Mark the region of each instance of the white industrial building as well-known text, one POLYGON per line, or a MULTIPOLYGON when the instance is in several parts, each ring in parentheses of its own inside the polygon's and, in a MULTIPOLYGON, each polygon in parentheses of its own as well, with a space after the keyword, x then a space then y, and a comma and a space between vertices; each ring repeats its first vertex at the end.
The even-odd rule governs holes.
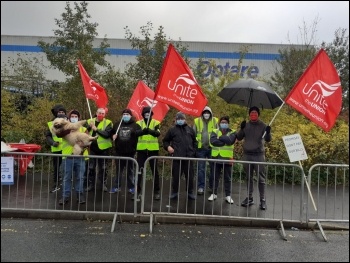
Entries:
MULTIPOLYGON (((241 78, 251 77, 268 78, 273 72, 274 67, 276 63, 272 64, 279 56, 279 50, 288 47, 288 45, 272 44, 233 43, 205 42, 192 42, 180 41, 183 45, 189 47, 186 55, 191 61, 191 66, 195 65, 199 58, 203 58, 206 70, 206 76, 208 76, 214 71, 217 76, 227 70, 236 72, 241 50, 248 47, 248 52, 243 61, 242 74, 241 78), (214 62, 216 68, 211 67, 210 62, 214 62), (246 70, 251 67, 250 72, 246 70)), ((19 54, 42 59, 43 64, 49 66, 46 56, 37 45, 39 40, 50 43, 54 41, 55 37, 19 36, 1 35, 1 67, 10 59, 16 59, 19 54)), ((130 43, 127 39, 108 39, 110 56, 106 57, 107 61, 123 72, 127 64, 136 62, 136 56, 139 50, 133 50, 130 43)), ((47 80, 55 80, 62 81, 66 78, 63 73, 57 70, 47 70, 47 80)), ((97 48, 102 39, 98 38, 94 40, 97 48)))

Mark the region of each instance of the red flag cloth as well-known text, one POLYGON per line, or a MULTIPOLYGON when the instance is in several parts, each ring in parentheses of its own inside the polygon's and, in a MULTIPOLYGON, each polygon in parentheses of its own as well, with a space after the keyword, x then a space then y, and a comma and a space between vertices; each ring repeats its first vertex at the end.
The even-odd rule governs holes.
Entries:
POLYGON ((328 132, 334 125, 337 117, 341 111, 342 103, 342 89, 340 79, 335 67, 325 51, 322 48, 318 53, 285 99, 285 102, 316 124, 321 127, 324 131, 328 132))
POLYGON ((204 107, 206 106, 208 101, 201 88, 197 82, 191 70, 186 63, 173 46, 171 43, 169 45, 156 90, 155 95, 155 99, 174 107, 187 114, 195 116, 200 116, 204 107))
POLYGON ((143 81, 139 81, 129 102, 127 106, 130 109, 137 120, 141 120, 143 118, 141 114, 142 112, 143 107, 147 106, 152 107, 152 110, 153 114, 152 118, 159 121, 160 122, 163 120, 169 109, 169 106, 161 102, 154 100, 153 101, 154 95, 154 91, 147 86, 143 81))
POLYGON ((81 76, 82 81, 86 97, 87 98, 95 101, 96 104, 98 108, 105 108, 108 103, 108 98, 104 88, 99 84, 90 78, 80 61, 78 59, 78 65, 81 76))

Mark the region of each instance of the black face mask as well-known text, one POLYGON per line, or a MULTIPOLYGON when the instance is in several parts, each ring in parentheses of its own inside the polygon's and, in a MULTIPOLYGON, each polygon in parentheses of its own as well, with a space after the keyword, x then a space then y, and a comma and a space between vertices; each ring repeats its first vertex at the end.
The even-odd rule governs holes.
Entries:
POLYGON ((57 118, 66 118, 66 115, 64 114, 57 114, 57 118))

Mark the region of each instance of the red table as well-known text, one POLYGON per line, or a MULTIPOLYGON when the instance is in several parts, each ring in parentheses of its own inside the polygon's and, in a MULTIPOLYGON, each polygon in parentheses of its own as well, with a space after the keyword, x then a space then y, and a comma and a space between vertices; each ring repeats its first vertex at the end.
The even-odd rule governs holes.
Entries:
MULTIPOLYGON (((24 176, 28 167, 28 165, 31 161, 33 159, 34 155, 21 155, 17 154, 11 155, 11 153, 7 153, 6 155, 14 157, 14 159, 18 161, 19 169, 19 175, 24 176)), ((34 153, 40 150, 42 146, 35 144, 34 144, 14 143, 9 143, 7 144, 13 148, 17 148, 17 150, 12 152, 17 152, 34 153)))

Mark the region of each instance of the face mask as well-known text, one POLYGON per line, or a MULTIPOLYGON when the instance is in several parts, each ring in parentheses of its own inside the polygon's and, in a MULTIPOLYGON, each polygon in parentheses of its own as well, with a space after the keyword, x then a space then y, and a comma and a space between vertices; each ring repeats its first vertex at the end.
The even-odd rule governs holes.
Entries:
POLYGON ((229 126, 228 123, 220 123, 220 128, 223 129, 228 129, 229 126))
POLYGON ((251 112, 249 116, 251 121, 257 121, 259 116, 258 117, 258 113, 254 112, 251 112))
POLYGON ((122 118, 124 122, 129 122, 131 118, 131 116, 129 115, 123 115, 123 117, 122 118))
POLYGON ((59 114, 58 113, 57 118, 66 118, 66 115, 64 114, 59 114))
POLYGON ((206 113, 204 115, 203 113, 203 117, 206 121, 207 120, 210 118, 210 114, 206 113))
POLYGON ((78 118, 75 117, 71 117, 73 118, 70 118, 70 122, 73 123, 74 123, 78 122, 78 118))
POLYGON ((176 119, 176 124, 181 126, 184 125, 185 121, 186 120, 179 119, 177 121, 176 119))
POLYGON ((97 115, 97 119, 98 121, 102 121, 104 119, 104 115, 97 115))
POLYGON ((145 113, 144 116, 144 118, 148 119, 150 116, 150 114, 149 113, 145 113))

